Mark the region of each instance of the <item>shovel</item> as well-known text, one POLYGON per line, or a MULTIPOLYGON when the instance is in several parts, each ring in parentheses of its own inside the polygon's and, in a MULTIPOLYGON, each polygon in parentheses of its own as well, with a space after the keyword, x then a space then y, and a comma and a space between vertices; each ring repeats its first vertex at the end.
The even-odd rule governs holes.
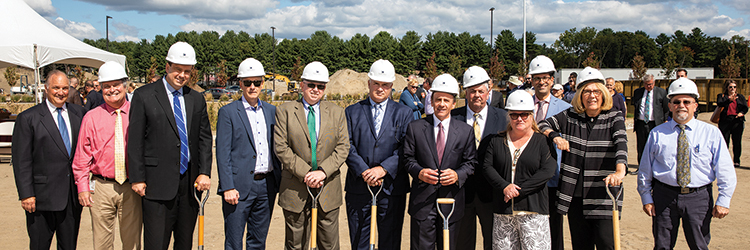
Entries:
POLYGON ((317 194, 313 195, 313 194, 309 186, 307 186, 307 190, 311 197, 312 197, 311 212, 311 219, 312 223, 311 230, 311 250, 317 250, 317 213, 318 207, 317 202, 323 186, 321 186, 318 190, 317 194))
POLYGON ((617 200, 622 194, 623 189, 622 186, 612 186, 614 187, 618 187, 619 191, 616 196, 613 196, 608 184, 606 190, 609 196, 612 201, 612 216, 613 226, 614 242, 615 250, 620 250, 620 239, 619 214, 617 200))
MULTIPOLYGON (((199 211, 198 216, 199 214, 198 220, 199 224, 198 225, 198 250, 203 250, 204 248, 204 210, 205 204, 208 198, 208 195, 203 195, 203 191, 199 191, 195 188, 194 195, 194 196, 196 200, 199 204, 199 211), (200 193, 203 196, 202 200, 199 196, 200 193)), ((197 187, 198 183, 195 183, 193 187, 197 187)))
POLYGON ((437 209, 439 214, 443 219, 443 249, 445 250, 449 250, 450 248, 449 241, 450 243, 449 234, 449 219, 453 212, 454 212, 455 204, 455 199, 451 198, 438 198, 437 201, 437 209), (444 205, 450 204, 451 208, 450 212, 446 217, 442 212, 440 206, 441 204, 444 205))
POLYGON ((370 246, 369 250, 375 250, 375 237, 377 221, 377 196, 382 190, 383 186, 382 182, 376 193, 373 193, 372 186, 371 188, 368 184, 368 190, 370 193, 372 198, 371 201, 371 207, 370 230, 370 241, 369 239, 370 246))

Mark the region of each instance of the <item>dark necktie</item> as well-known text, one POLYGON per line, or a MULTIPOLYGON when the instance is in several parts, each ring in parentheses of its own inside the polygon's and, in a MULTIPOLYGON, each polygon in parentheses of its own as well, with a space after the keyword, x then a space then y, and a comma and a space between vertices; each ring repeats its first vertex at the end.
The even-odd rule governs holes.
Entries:
POLYGON ((443 131, 443 127, 442 122, 438 124, 437 144, 437 151, 439 164, 441 164, 444 152, 445 146, 445 136, 443 131))
POLYGON ((650 119, 651 107, 650 94, 649 96, 650 91, 647 91, 646 93, 646 97, 644 106, 644 121, 648 122, 650 119))
POLYGON ((690 146, 685 131, 685 125, 679 124, 678 126, 680 129, 677 152, 677 181, 680 187, 685 187, 689 184, 691 179, 690 170, 690 146))
POLYGON ((62 114, 63 109, 61 108, 57 108, 58 127, 60 133, 64 144, 67 150, 68 156, 71 156, 71 146, 70 137, 68 133, 67 126, 62 114))
POLYGON ((312 105, 308 105, 309 110, 307 118, 307 122, 310 135, 311 147, 311 160, 312 170, 318 170, 316 153, 317 145, 316 120, 315 119, 315 111, 312 105))
POLYGON ((178 129, 180 141, 181 143, 180 150, 181 154, 180 161, 180 174, 184 174, 188 168, 188 149, 188 139, 184 119, 182 114, 181 105, 180 98, 179 100, 180 92, 175 90, 172 94, 173 94, 173 108, 175 120, 176 125, 178 129))

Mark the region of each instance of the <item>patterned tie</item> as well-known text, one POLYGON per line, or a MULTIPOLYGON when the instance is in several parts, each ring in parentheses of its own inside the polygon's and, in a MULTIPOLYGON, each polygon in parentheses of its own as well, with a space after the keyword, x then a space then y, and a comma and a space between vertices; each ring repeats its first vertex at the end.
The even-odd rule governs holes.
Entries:
POLYGON ((537 102, 537 108, 535 120, 537 123, 543 120, 544 120, 544 109, 543 109, 545 102, 544 100, 541 100, 537 102))
POLYGON ((121 110, 116 110, 115 135, 115 179, 119 184, 123 184, 126 179, 126 173, 124 151, 124 138, 122 128, 122 123, 121 110))
POLYGON ((376 136, 379 136, 379 132, 381 127, 382 120, 379 119, 380 115, 381 117, 381 112, 382 104, 378 104, 375 104, 375 111, 373 116, 375 132, 376 136))
POLYGON ((68 156, 71 156, 71 146, 70 137, 68 133, 67 126, 63 117, 62 113, 63 109, 62 108, 58 108, 56 109, 58 114, 57 116, 58 120, 58 128, 62 138, 65 146, 67 150, 68 156))
POLYGON ((690 146, 685 131, 685 125, 679 124, 680 131, 679 136, 678 142, 677 157, 677 180, 680 187, 686 187, 690 182, 691 177, 690 170, 690 146))
POLYGON ((480 114, 478 113, 474 113, 474 118, 473 127, 475 138, 475 143, 477 148, 479 147, 481 136, 481 129, 479 125, 478 119, 480 114))
POLYGON ((650 91, 647 91, 646 94, 644 116, 644 121, 648 122, 650 119, 651 106, 650 99, 650 91))
POLYGON ((308 127, 310 135, 311 145, 311 160, 312 170, 318 170, 316 153, 317 145, 317 137, 316 128, 315 111, 312 105, 308 105, 309 110, 307 118, 308 127))
POLYGON ((179 98, 180 92, 176 90, 172 93, 173 95, 173 107, 176 126, 177 126, 181 143, 180 152, 181 152, 180 163, 180 174, 184 174, 187 170, 188 166, 188 139, 186 131, 186 128, 181 108, 181 103, 179 98))
POLYGON ((437 149, 439 165, 441 164, 444 152, 445 146, 445 136, 443 131, 443 127, 442 123, 439 123, 438 126, 437 145, 437 149))

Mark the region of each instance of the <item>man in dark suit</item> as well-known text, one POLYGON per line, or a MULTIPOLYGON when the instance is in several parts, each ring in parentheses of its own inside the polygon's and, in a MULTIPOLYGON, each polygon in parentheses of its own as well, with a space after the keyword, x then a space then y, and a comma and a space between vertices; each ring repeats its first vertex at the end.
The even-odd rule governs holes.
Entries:
MULTIPOLYGON (((464 214, 465 195, 463 186, 477 165, 475 137, 471 126, 450 116, 450 110, 455 107, 455 99, 459 92, 457 81, 448 74, 442 74, 434 79, 432 87, 432 105, 435 111, 433 115, 414 121, 408 125, 403 148, 403 158, 402 162, 413 179, 408 211, 411 216, 411 249, 435 249, 437 241, 438 249, 443 249, 443 235, 437 231, 442 228, 443 222, 438 214, 436 202, 436 198, 454 198, 455 202, 452 215, 449 220, 450 236, 450 249, 456 249, 456 240, 458 223, 464 214)), ((450 206, 442 205, 441 209, 445 214, 449 213, 450 206)))
POLYGON ((349 223, 349 230, 352 249, 369 249, 369 239, 376 236, 370 234, 370 221, 376 219, 378 232, 378 249, 400 249, 404 215, 406 204, 406 194, 409 190, 408 176, 405 169, 398 167, 398 153, 402 147, 407 125, 413 120, 411 110, 407 107, 399 104, 389 98, 395 78, 394 66, 388 60, 378 60, 371 67, 368 76, 369 97, 346 108, 345 112, 349 129, 349 135, 351 147, 346 162, 349 168, 345 183, 347 216, 349 223), (378 197, 378 218, 371 218, 371 196, 367 188, 372 188, 374 194, 382 184, 382 192, 378 197))
POLYGON ((137 89, 131 102, 127 149, 129 169, 128 174, 133 190, 143 197, 142 203, 144 227, 144 249, 167 249, 170 243, 170 236, 174 234, 174 249, 190 249, 199 206, 193 195, 195 184, 198 191, 208 190, 210 186, 210 179, 212 155, 212 136, 204 96, 189 87, 185 87, 196 62, 194 49, 188 43, 178 42, 171 46, 167 55, 166 72, 165 77, 153 84, 149 84, 137 89))
POLYGON ((85 112, 82 106, 66 103, 69 87, 68 77, 62 72, 55 70, 48 74, 46 88, 46 100, 18 115, 13 132, 12 155, 14 177, 22 207, 26 212, 27 229, 30 240, 30 249, 49 249, 53 236, 56 235, 58 249, 76 249, 82 208, 77 201, 77 192, 71 166, 77 143, 79 129, 85 112))
POLYGON ((490 107, 494 107, 500 109, 504 109, 505 103, 502 92, 497 91, 492 89, 492 87, 496 83, 491 79, 489 79, 488 85, 490 90, 488 93, 488 97, 484 99, 486 99, 486 101, 490 107))
POLYGON ((84 107, 87 111, 99 106, 100 105, 104 102, 103 97, 103 95, 96 89, 98 84, 98 80, 96 86, 94 80, 88 80, 85 84, 85 90, 88 94, 86 95, 84 107))
POLYGON ((301 77, 303 81, 301 87, 303 99, 279 105, 276 114, 276 127, 274 131, 275 150, 282 165, 282 177, 279 190, 279 205, 283 208, 286 232, 285 237, 285 249, 309 249, 310 243, 312 198, 308 194, 308 188, 319 191, 317 218, 317 248, 323 250, 340 248, 338 215, 342 200, 340 168, 344 163, 349 152, 350 146, 344 109, 330 102, 322 101, 327 82, 329 81, 327 68, 320 62, 314 61, 306 66, 301 77))
MULTIPOLYGON (((451 117, 472 126, 477 148, 481 139, 507 129, 508 121, 508 115, 505 110, 487 105, 487 102, 491 81, 485 70, 477 66, 472 66, 465 71, 463 78, 463 86, 465 90, 467 103, 465 107, 458 108, 451 110, 451 117)), ((458 245, 463 249, 473 249, 476 245, 476 222, 478 216, 481 227, 484 249, 492 250, 493 210, 492 205, 493 189, 485 177, 471 174, 464 185, 465 193, 465 203, 464 216, 461 220, 458 232, 458 245)), ((479 149, 476 159, 481 159, 484 150, 479 149)))
MULTIPOLYGON (((650 132, 653 128, 665 122, 669 112, 667 93, 665 89, 656 86, 653 74, 646 74, 643 79, 643 87, 636 89, 633 93, 631 101, 634 108, 634 132, 636 133, 637 143, 638 162, 640 163, 641 157, 650 132)), ((629 172, 633 174, 636 172, 629 172)))
POLYGON ((242 94, 242 98, 221 108, 218 113, 216 145, 217 164, 219 176, 218 194, 223 196, 222 208, 223 208, 225 231, 225 249, 243 249, 243 233, 247 227, 246 249, 266 249, 265 244, 281 173, 280 165, 273 149, 273 130, 275 122, 275 107, 259 99, 265 73, 262 64, 254 58, 248 58, 239 65, 238 72, 242 94))

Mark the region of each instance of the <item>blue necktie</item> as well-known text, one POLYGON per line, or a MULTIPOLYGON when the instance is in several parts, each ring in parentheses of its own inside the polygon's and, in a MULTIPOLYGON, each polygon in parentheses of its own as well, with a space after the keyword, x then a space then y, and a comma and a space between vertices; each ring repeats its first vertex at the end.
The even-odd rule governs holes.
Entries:
POLYGON ((180 161, 180 174, 184 174, 187 170, 188 166, 188 140, 185 123, 183 117, 181 107, 181 103, 179 98, 180 94, 179 91, 173 91, 173 106, 175 121, 177 128, 178 128, 181 145, 180 150, 181 154, 180 161))
POLYGON ((71 144, 69 135, 67 130, 67 126, 63 117, 62 113, 63 109, 61 108, 57 108, 56 111, 57 109, 58 128, 62 138, 67 151, 69 157, 71 153, 71 144))
POLYGON ((376 136, 379 136, 379 132, 381 127, 381 122, 383 122, 379 119, 381 115, 381 110, 382 104, 375 104, 375 110, 373 120, 374 118, 374 127, 376 136))

